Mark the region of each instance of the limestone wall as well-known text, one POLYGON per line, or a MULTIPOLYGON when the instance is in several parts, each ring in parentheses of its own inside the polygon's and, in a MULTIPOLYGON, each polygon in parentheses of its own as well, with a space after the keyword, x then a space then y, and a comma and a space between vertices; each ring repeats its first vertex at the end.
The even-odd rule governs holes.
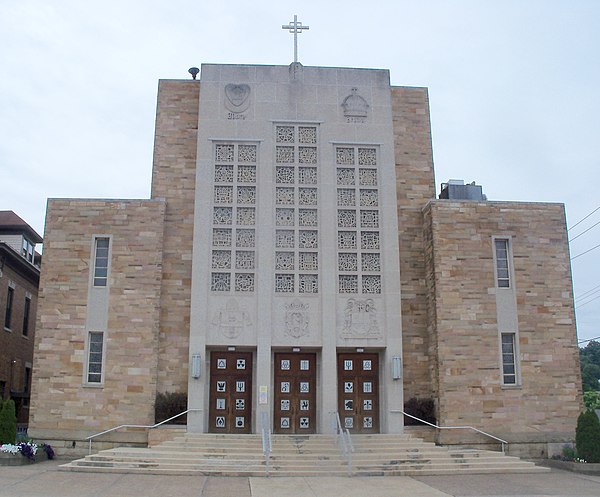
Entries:
POLYGON ((189 341, 193 229, 199 96, 200 82, 196 81, 161 80, 159 84, 155 137, 151 198, 164 198, 166 202, 163 263, 163 275, 161 285, 161 308, 160 315, 158 392, 187 391, 188 346, 189 341))
POLYGON ((125 423, 149 424, 154 422, 154 402, 156 394, 159 302, 162 260, 163 225, 165 206, 162 200, 68 200, 51 199, 48 203, 36 331, 30 426, 30 436, 46 440, 80 440, 90 434, 125 423), (112 251, 108 290, 108 314, 104 368, 105 376, 104 385, 84 386, 86 327, 88 308, 88 291, 94 235, 110 235, 112 251))
MULTIPOLYGON (((568 245, 563 204, 507 202, 478 202, 437 200, 429 203, 425 209, 428 259, 428 277, 433 292, 431 317, 435 320, 431 327, 432 349, 437 350, 436 381, 439 385, 439 422, 443 425, 472 425, 514 442, 557 442, 574 437, 576 420, 581 408, 581 384, 568 245), (516 294, 519 356, 522 382, 520 386, 502 386, 492 236, 510 237, 516 294)), ((445 433, 444 438, 449 441, 459 435, 445 433)))
POLYGON ((394 130, 400 266, 404 370, 404 397, 406 401, 412 397, 429 398, 433 396, 431 383, 427 333, 427 290, 425 282, 423 223, 422 209, 429 200, 435 198, 435 191, 428 94, 427 88, 392 87, 393 126, 394 130))

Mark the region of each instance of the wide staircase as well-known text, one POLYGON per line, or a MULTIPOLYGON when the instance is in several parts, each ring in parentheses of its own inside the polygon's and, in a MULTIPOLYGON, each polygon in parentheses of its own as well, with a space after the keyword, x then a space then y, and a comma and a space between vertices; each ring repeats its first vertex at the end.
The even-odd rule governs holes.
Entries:
POLYGON ((436 475, 474 473, 522 473, 545 472, 550 470, 499 452, 482 450, 447 448, 406 435, 353 435, 352 440, 353 450, 349 458, 339 449, 336 435, 274 435, 272 439, 272 451, 267 465, 265 459, 260 435, 186 434, 151 448, 139 448, 121 447, 103 451, 61 466, 61 470, 72 471, 163 474, 179 475, 264 476, 327 476, 436 475))

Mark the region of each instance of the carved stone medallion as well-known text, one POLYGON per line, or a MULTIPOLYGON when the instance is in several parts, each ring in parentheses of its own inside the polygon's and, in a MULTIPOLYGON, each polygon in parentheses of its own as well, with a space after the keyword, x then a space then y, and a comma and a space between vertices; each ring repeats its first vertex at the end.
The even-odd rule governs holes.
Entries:
POLYGON ((348 122, 364 122, 367 117, 369 105, 363 97, 358 94, 358 88, 351 88, 351 94, 346 97, 341 104, 344 111, 344 117, 346 117, 348 122))
POLYGON ((377 319, 377 312, 374 299, 364 299, 352 298, 347 301, 344 311, 344 319, 341 336, 344 338, 379 338, 381 335, 377 319))
POLYGON ((252 324, 248 312, 241 308, 235 299, 232 299, 227 302, 225 306, 215 312, 212 322, 213 326, 223 335, 228 338, 236 338, 245 331, 245 329, 252 324))
POLYGON ((246 84, 227 84, 225 87, 225 105, 228 110, 234 113, 242 113, 248 109, 250 101, 249 97, 250 93, 250 86, 246 84))
POLYGON ((308 326, 309 324, 309 318, 308 311, 309 305, 304 303, 297 299, 288 304, 285 304, 285 333, 294 338, 299 338, 309 334, 308 326))

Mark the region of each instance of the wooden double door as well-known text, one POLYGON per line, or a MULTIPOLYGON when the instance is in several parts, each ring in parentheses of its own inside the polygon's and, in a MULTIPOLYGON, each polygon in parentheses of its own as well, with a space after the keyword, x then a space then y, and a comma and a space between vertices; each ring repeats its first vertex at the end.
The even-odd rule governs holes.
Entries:
POLYGON ((251 433, 252 393, 252 352, 221 352, 211 351, 210 383, 209 432, 217 433, 251 433))
POLYGON ((354 433, 379 433, 379 357, 377 353, 339 353, 337 362, 338 380, 338 410, 343 428, 348 429, 354 433))
POLYGON ((274 424, 273 429, 274 433, 295 434, 310 434, 316 432, 316 353, 282 353, 276 352, 274 356, 274 424))

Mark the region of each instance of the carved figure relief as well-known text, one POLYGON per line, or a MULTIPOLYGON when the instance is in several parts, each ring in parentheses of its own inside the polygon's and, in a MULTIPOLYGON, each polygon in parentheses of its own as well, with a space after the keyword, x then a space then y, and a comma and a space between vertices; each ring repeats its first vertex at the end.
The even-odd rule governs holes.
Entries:
POLYGON ((228 110, 236 114, 242 113, 248 109, 250 101, 249 97, 250 93, 250 86, 246 84, 234 84, 230 83, 225 86, 225 105, 228 110))
POLYGON ((346 117, 348 122, 365 122, 368 112, 369 105, 363 97, 358 94, 358 88, 352 88, 351 93, 343 100, 342 105, 344 112, 344 117, 346 117))
POLYGON ((245 329, 252 325, 249 314, 238 303, 236 299, 232 299, 227 302, 225 306, 215 312, 212 322, 213 326, 224 336, 228 338, 236 338, 245 331, 245 329))
POLYGON ((284 304, 285 310, 285 333, 294 338, 299 338, 309 334, 308 326, 309 324, 309 317, 308 313, 309 305, 296 299, 288 304, 284 304))
POLYGON ((366 299, 350 298, 347 302, 344 311, 344 320, 341 335, 344 338, 379 338, 381 335, 377 319, 377 310, 373 299, 366 299))

